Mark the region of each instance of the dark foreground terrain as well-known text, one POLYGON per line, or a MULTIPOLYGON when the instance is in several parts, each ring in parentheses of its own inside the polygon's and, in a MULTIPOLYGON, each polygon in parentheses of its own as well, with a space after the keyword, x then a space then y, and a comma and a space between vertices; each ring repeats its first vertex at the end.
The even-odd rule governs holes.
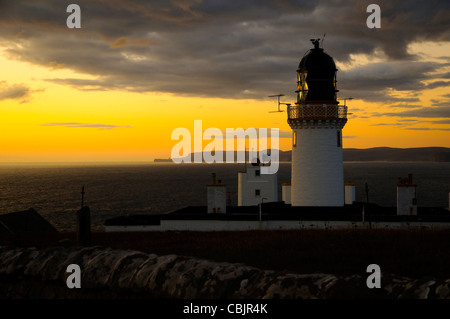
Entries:
MULTIPOLYGON (((293 231, 252 231, 220 232, 139 232, 117 233, 93 232, 91 245, 134 250, 161 255, 172 254, 190 256, 221 262, 233 262, 242 263, 259 268, 298 273, 327 273, 339 275, 367 274, 366 269, 369 264, 378 264, 383 272, 416 278, 431 276, 438 278, 450 278, 450 230, 301 230, 293 231)), ((0 246, 14 246, 21 247, 34 246, 40 248, 55 246, 77 246, 76 233, 57 233, 42 235, 25 234, 19 235, 0 235, 0 246)))

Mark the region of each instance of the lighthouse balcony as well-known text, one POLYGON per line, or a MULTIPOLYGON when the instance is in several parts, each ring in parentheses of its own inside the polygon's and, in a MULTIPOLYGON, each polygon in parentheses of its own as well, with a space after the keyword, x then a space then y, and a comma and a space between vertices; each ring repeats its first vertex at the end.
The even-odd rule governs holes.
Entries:
POLYGON ((347 106, 340 106, 336 104, 300 104, 298 105, 290 105, 287 110, 288 116, 288 121, 295 120, 347 120, 347 106))

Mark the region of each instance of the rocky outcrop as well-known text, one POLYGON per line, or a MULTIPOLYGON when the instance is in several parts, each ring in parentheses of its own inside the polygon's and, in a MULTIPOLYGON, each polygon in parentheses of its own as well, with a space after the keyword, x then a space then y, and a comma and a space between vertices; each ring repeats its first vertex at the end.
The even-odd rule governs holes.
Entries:
POLYGON ((120 250, 99 247, 79 248, 54 247, 40 250, 33 248, 13 248, 0 247, 0 298, 180 298, 198 299, 205 298, 244 299, 275 298, 300 299, 351 298, 374 298, 403 299, 450 298, 450 280, 438 281, 433 278, 414 279, 386 274, 381 275, 381 289, 369 289, 366 285, 366 277, 358 275, 345 277, 328 274, 294 274, 266 271, 241 264, 222 263, 174 255, 159 256, 136 251, 120 250), (66 271, 69 264, 78 264, 81 270, 81 288, 68 288, 65 281, 69 275, 66 271))

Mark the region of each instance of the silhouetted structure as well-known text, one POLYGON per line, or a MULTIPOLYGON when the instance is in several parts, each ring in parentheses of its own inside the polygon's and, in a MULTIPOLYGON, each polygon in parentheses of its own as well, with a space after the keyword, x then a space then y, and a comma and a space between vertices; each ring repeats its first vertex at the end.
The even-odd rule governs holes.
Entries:
POLYGON ((91 236, 90 215, 90 211, 89 207, 86 206, 77 211, 77 236, 78 244, 81 246, 90 246, 91 244, 91 236))
POLYGON ((57 232, 56 228, 52 225, 32 208, 28 209, 30 210, 23 211, 4 214, 0 216, 0 233, 9 233, 13 234, 22 233, 53 233, 57 232))
POLYGON ((298 72, 298 99, 297 103, 312 102, 320 102, 335 103, 337 98, 336 95, 337 90, 336 87, 336 73, 337 69, 332 57, 325 53, 323 48, 319 48, 319 39, 312 39, 314 46, 314 48, 310 50, 308 54, 303 57, 298 67, 297 74, 298 72))

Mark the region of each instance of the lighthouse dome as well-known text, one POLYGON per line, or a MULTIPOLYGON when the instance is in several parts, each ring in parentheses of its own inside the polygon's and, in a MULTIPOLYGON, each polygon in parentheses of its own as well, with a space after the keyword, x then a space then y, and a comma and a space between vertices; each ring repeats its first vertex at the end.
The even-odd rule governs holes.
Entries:
POLYGON ((336 97, 336 71, 337 71, 335 63, 331 56, 324 52, 323 48, 319 48, 319 40, 312 40, 315 47, 308 52, 302 59, 297 70, 298 78, 298 102, 336 102, 336 97))

